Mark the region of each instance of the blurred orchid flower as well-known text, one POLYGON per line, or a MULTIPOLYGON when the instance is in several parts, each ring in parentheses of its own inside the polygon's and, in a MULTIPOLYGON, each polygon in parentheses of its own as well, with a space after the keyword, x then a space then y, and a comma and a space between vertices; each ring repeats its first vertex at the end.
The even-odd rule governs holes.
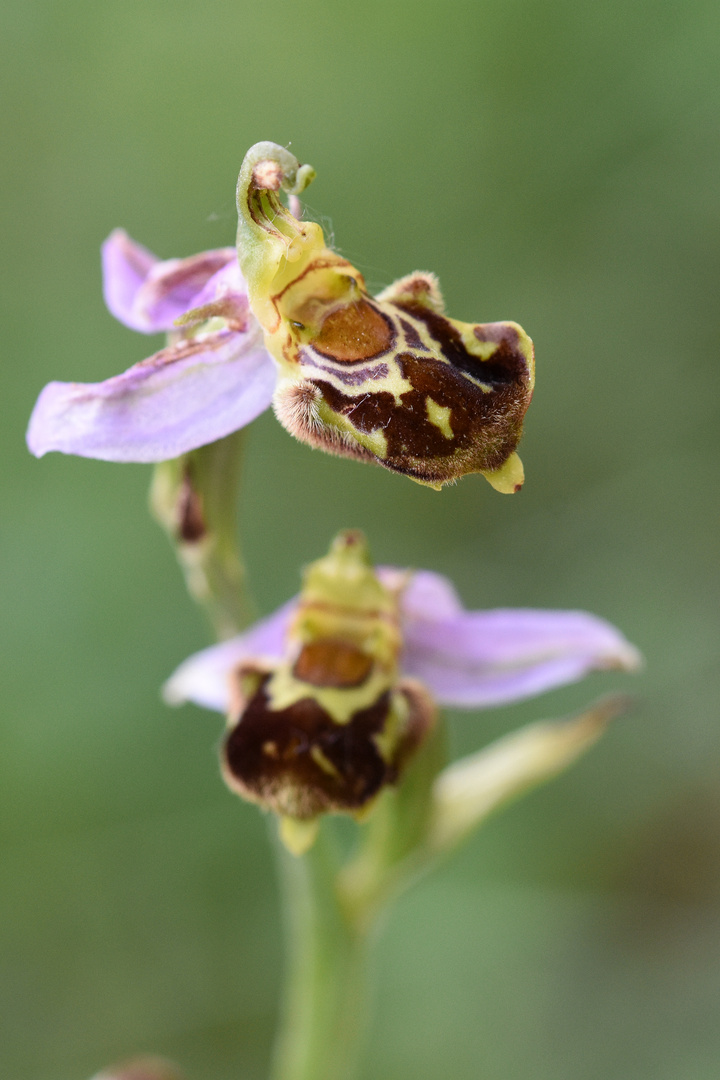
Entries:
MULTIPOLYGON (((470 708, 486 707, 525 698, 576 680, 595 669, 636 669, 641 661, 637 650, 608 622, 582 612, 515 610, 465 611, 448 579, 434 573, 372 567, 362 534, 340 533, 327 556, 306 568, 300 595, 241 635, 189 657, 166 683, 163 696, 171 705, 190 701, 227 714, 228 730, 222 749, 223 777, 234 792, 281 815, 284 840, 292 850, 303 851, 313 839, 318 816, 329 811, 363 814, 385 788, 393 787, 434 728, 437 704, 470 708)), ((557 771, 597 737, 601 728, 593 720, 557 734, 554 726, 523 738, 508 751, 472 766, 469 776, 482 778, 483 799, 467 797, 467 770, 442 793, 439 835, 454 838, 466 832, 466 819, 474 821, 509 792, 557 771)))
MULTIPOLYGON (((641 654, 613 625, 587 612, 524 609, 466 610, 448 578, 428 570, 409 571, 379 566, 378 577, 385 586, 399 591, 400 632, 404 643, 400 656, 400 672, 423 682, 441 706, 472 709, 487 708, 522 700, 579 680, 593 671, 614 669, 634 671, 641 665, 641 654)), ((166 683, 163 691, 166 702, 173 705, 190 702, 225 714, 231 709, 231 674, 245 662, 258 659, 275 662, 285 655, 287 636, 299 604, 297 596, 242 634, 194 654, 182 663, 166 683)))

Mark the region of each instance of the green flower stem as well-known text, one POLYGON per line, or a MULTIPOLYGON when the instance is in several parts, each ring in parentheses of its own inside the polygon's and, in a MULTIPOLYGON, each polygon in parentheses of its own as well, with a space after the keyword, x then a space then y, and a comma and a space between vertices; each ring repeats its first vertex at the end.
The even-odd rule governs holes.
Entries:
POLYGON ((291 854, 278 842, 281 884, 284 901, 288 954, 284 1003, 271 1080, 350 1080, 355 1076, 366 1016, 368 930, 351 917, 338 892, 337 885, 340 862, 332 833, 333 821, 326 818, 321 823, 317 840, 306 854, 298 857, 291 854))
POLYGON ((245 627, 253 615, 252 606, 247 597, 244 565, 240 553, 237 512, 245 431, 240 431, 177 458, 156 465, 150 495, 151 510, 173 543, 191 595, 204 610, 219 640, 230 638, 245 627))

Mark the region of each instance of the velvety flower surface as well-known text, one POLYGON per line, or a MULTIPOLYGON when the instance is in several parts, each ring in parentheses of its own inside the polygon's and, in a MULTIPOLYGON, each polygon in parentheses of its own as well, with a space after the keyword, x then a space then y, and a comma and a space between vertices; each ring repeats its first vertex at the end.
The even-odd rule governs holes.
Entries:
POLYGON ((182 259, 160 260, 119 230, 114 231, 102 247, 103 292, 110 312, 128 327, 144 333, 170 332, 171 344, 117 376, 95 384, 52 382, 43 389, 31 417, 27 438, 29 449, 38 457, 52 450, 105 460, 125 462, 161 462, 222 438, 249 423, 270 405, 276 382, 275 365, 264 347, 262 331, 250 311, 234 248, 223 248, 182 259), (177 319, 188 321, 178 328, 177 319))
MULTIPOLYGON (((465 611, 452 584, 443 576, 427 571, 409 572, 391 568, 379 568, 379 579, 392 587, 404 578, 408 579, 400 600, 401 627, 404 644, 400 665, 404 675, 416 677, 429 688, 441 705, 471 708, 490 707, 526 698, 580 679, 593 670, 612 669, 635 670, 640 664, 640 654, 613 625, 586 612, 519 609, 465 611)), ((240 636, 192 655, 170 676, 163 693, 171 705, 189 701, 226 714, 230 707, 231 674, 241 663, 258 660, 277 661, 284 655, 287 632, 298 603, 295 598, 240 636)))

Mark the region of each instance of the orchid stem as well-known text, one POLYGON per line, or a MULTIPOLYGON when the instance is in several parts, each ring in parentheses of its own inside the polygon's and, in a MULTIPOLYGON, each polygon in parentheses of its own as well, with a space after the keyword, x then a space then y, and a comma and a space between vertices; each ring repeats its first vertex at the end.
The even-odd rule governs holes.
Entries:
POLYGON ((241 430, 175 459, 156 465, 150 495, 151 510, 170 538, 183 571, 189 593, 206 613, 218 640, 224 640, 240 632, 253 616, 253 606, 247 595, 245 570, 240 551, 237 508, 239 494, 245 432, 241 430))
POLYGON ((356 1074, 360 1046, 365 1026, 368 934, 352 919, 342 903, 337 888, 340 861, 333 842, 332 821, 324 818, 317 839, 307 854, 293 856, 278 842, 280 880, 284 902, 286 933, 288 948, 285 995, 270 1080, 351 1080, 356 1074))

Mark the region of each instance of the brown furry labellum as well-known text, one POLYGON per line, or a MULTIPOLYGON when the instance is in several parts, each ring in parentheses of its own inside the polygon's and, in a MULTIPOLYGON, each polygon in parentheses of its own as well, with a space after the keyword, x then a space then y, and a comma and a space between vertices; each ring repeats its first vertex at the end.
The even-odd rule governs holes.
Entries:
MULTIPOLYGON (((401 680, 395 689, 382 691, 373 703, 356 711, 346 723, 338 723, 327 709, 312 695, 312 684, 308 682, 308 694, 284 708, 274 709, 270 684, 273 673, 246 665, 237 672, 238 681, 255 686, 227 735, 222 750, 222 771, 229 788, 246 798, 289 818, 307 820, 327 812, 360 812, 388 785, 396 782, 405 763, 433 725, 435 709, 431 696, 421 685, 409 679, 401 680)), ((356 685, 360 668, 346 654, 340 658, 340 666, 350 670, 350 680, 356 685)), ((337 687, 339 680, 336 671, 325 681, 337 687)), ((320 680, 316 669, 313 682, 320 680)))
POLYGON ((375 300, 364 292, 361 275, 351 278, 359 299, 331 312, 311 335, 303 322, 289 325, 283 347, 283 373, 273 402, 278 420, 297 438, 325 451, 378 464, 435 488, 471 472, 498 473, 516 450, 533 388, 533 344, 515 323, 461 324, 444 316, 438 286, 432 274, 417 274, 396 284, 375 300))
POLYGON ((326 812, 361 813, 384 788, 397 782, 407 761, 433 727, 436 709, 429 693, 421 684, 400 677, 398 663, 403 643, 398 599, 405 579, 386 586, 374 570, 363 535, 356 531, 345 531, 334 540, 327 555, 305 568, 299 601, 286 630, 282 652, 272 664, 248 659, 237 668, 232 679, 229 729, 222 750, 223 776, 232 790, 292 821, 309 821, 326 812))

